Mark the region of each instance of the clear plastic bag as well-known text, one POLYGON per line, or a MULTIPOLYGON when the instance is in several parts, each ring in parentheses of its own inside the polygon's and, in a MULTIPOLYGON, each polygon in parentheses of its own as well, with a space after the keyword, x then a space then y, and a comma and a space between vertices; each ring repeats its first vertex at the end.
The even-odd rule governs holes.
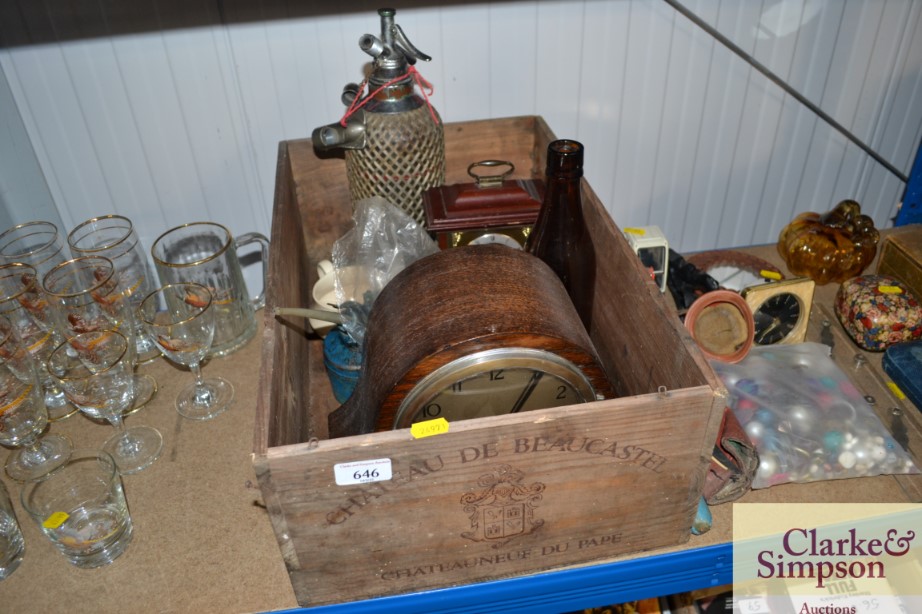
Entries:
POLYGON ((754 347, 743 361, 733 365, 716 361, 711 363, 730 393, 729 404, 759 453, 760 465, 752 486, 756 489, 788 482, 808 482, 831 479, 890 474, 918 473, 918 469, 908 454, 885 427, 863 396, 830 357, 829 347, 815 342, 792 345, 754 347))
POLYGON ((422 257, 436 253, 438 249, 436 242, 407 214, 383 198, 373 197, 359 201, 355 205, 353 216, 355 226, 334 243, 332 257, 335 273, 334 288, 343 321, 342 325, 351 337, 359 344, 363 343, 368 315, 375 299, 388 282, 408 265, 422 257))

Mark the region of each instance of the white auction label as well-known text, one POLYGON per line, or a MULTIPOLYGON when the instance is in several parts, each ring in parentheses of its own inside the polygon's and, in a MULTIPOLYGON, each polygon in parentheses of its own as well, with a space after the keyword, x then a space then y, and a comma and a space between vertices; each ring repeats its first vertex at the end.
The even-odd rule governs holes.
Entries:
POLYGON ((392 479, 392 469, 391 460, 387 458, 343 463, 334 465, 334 477, 337 485, 349 485, 390 480, 392 479))

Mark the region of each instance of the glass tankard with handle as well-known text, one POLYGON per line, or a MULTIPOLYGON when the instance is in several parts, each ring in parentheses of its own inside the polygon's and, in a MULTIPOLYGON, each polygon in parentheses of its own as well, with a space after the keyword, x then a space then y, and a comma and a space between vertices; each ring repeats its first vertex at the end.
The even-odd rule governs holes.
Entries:
POLYGON ((242 347, 256 332, 255 311, 265 304, 264 289, 254 298, 249 295, 241 269, 237 253, 240 248, 251 243, 261 244, 264 282, 267 271, 269 240, 260 233, 247 233, 235 239, 227 228, 219 224, 207 222, 185 224, 167 231, 154 242, 151 252, 162 285, 187 282, 197 283, 207 287, 213 296, 213 308, 215 319, 215 334, 209 356, 225 356, 242 347))

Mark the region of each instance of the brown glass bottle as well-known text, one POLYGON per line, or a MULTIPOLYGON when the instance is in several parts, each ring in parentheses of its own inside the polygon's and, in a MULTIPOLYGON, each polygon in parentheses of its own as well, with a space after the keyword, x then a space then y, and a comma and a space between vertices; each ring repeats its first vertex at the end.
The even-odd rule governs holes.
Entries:
POLYGON ((595 253, 583 214, 580 187, 580 181, 583 174, 583 144, 573 140, 556 140, 547 145, 546 190, 537 221, 527 243, 527 251, 540 258, 558 275, 575 306, 587 330, 591 332, 591 321, 595 276, 595 253))

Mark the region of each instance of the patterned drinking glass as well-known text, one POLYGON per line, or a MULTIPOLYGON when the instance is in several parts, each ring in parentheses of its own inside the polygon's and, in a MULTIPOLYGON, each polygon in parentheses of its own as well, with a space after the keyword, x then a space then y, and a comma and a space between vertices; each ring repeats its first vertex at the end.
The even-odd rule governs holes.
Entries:
POLYGON ((16 448, 9 456, 5 468, 8 475, 18 482, 28 482, 38 480, 59 467, 69 458, 73 448, 69 439, 61 435, 42 435, 48 425, 48 416, 34 362, 26 347, 21 342, 14 326, 6 317, 0 315, 0 444, 16 448))
POLYGON ((197 283, 179 283, 165 285, 151 293, 141 304, 140 313, 145 329, 167 358, 190 369, 195 377, 195 382, 181 391, 175 400, 178 413, 190 419, 206 420, 215 417, 229 407, 234 397, 234 386, 224 378, 213 376, 204 379, 201 369, 201 362, 206 357, 215 335, 215 300, 209 289, 197 283))
POLYGON ((155 428, 147 426, 133 426, 126 429, 122 415, 131 407, 134 396, 133 366, 131 356, 134 351, 134 343, 119 332, 110 330, 96 330, 78 334, 61 343, 49 356, 49 371, 56 378, 71 402, 90 418, 108 421, 118 431, 104 443, 102 449, 112 456, 122 474, 135 473, 151 465, 160 455, 162 448, 162 436, 155 428))
MULTIPOLYGON (((87 256, 104 256, 114 263, 118 277, 118 289, 135 313, 141 302, 156 286, 151 275, 151 270, 146 252, 134 230, 131 220, 123 216, 113 214, 92 218, 78 225, 69 233, 67 238, 71 253, 76 258, 87 256)), ((135 317, 137 328, 135 338, 139 362, 146 362, 160 356, 159 348, 140 330, 140 319, 135 317)))
POLYGON ((63 237, 54 224, 46 221, 35 221, 18 225, 8 229, 0 235, 0 263, 20 263, 27 264, 34 268, 39 278, 56 265, 68 258, 66 247, 63 237))
POLYGON ((29 265, 22 263, 0 264, 0 314, 8 318, 35 362, 44 393, 44 399, 50 422, 61 420, 77 412, 77 408, 70 404, 61 390, 47 371, 47 359, 55 345, 61 338, 54 326, 47 299, 40 289, 35 269, 29 265))
POLYGON ((54 472, 45 480, 28 484, 21 490, 20 501, 23 508, 55 548, 77 567, 87 569, 109 564, 125 551, 132 539, 133 526, 118 467, 110 455, 100 450, 76 449, 64 467, 54 472))
MULTIPOLYGON (((48 299, 56 326, 65 339, 82 333, 109 329, 116 330, 125 335, 132 344, 128 356, 129 363, 137 367, 137 356, 135 339, 136 331, 134 312, 119 290, 119 283, 112 260, 101 256, 90 256, 69 260, 51 269, 42 280, 42 287, 48 299)), ((134 372, 134 402, 129 406, 128 413, 136 411, 150 402, 157 390, 156 380, 150 375, 134 372)))

